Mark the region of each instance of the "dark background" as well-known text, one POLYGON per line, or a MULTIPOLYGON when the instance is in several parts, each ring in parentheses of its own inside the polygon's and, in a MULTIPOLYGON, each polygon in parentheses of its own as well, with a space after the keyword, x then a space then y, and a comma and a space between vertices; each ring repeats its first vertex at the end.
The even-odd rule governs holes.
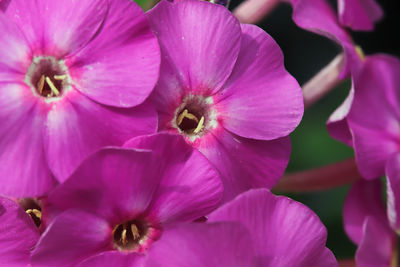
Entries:
MULTIPOLYGON (((324 124, 332 112, 339 106, 346 96, 350 87, 350 81, 346 80, 312 107, 306 110, 302 122, 292 135, 292 154, 290 163, 287 171, 290 172, 308 169, 336 162, 353 156, 353 150, 329 137, 324 124)), ((325 38, 298 28, 291 20, 292 8, 287 4, 281 4, 262 21, 258 24, 276 40, 284 52, 285 58, 285 65, 289 72, 302 84, 304 83, 329 62, 341 51, 340 47, 331 41, 325 38)), ((353 257, 356 249, 344 233, 342 222, 342 207, 349 185, 322 192, 303 194, 287 194, 291 197, 306 204, 316 212, 328 229, 328 238, 327 245, 334 253, 338 259, 353 257)), ((377 1, 384 8, 385 16, 376 26, 374 32, 351 32, 355 42, 360 45, 366 54, 387 53, 400 57, 400 27, 400 10, 396 0, 377 1)), ((239 4, 242 0, 231 0, 230 10, 239 4)), ((335 1, 331 2, 335 7, 335 1)))

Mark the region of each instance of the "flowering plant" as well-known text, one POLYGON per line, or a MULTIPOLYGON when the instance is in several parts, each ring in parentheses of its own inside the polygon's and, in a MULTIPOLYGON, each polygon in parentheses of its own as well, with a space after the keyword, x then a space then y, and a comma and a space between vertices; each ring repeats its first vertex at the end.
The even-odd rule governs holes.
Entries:
MULTIPOLYGON (((215 0, 138 0, 136 4, 131 0, 0 0, 0 266, 270 266, 395 266, 399 262, 397 250, 400 204, 400 59, 390 54, 365 54, 350 31, 373 31, 379 21, 384 21, 384 9, 374 0, 340 0, 334 5, 327 0, 246 0, 239 3, 215 0), (356 157, 310 170, 284 173, 306 159, 307 145, 302 148, 302 158, 293 157, 290 135, 298 126, 300 132, 308 116, 305 111, 339 85, 348 89, 348 94, 321 126, 335 139, 348 146, 356 157), (320 35, 326 43, 338 45, 338 55, 306 83, 286 69, 285 64, 292 57, 282 51, 290 42, 277 41, 257 24, 284 1, 293 13, 286 18, 300 29, 320 35), (345 260, 327 238, 335 237, 315 205, 315 197, 310 204, 317 213, 299 201, 277 194, 315 192, 353 184, 343 207, 344 230, 357 247, 357 251, 349 251, 345 260), (386 174, 387 201, 385 214, 380 178, 386 174)), ((294 155, 303 141, 295 132, 293 146, 294 155)), ((325 200, 326 194, 319 197, 322 209, 331 211, 325 200)), ((313 65, 305 59, 300 68, 313 69, 313 65)))

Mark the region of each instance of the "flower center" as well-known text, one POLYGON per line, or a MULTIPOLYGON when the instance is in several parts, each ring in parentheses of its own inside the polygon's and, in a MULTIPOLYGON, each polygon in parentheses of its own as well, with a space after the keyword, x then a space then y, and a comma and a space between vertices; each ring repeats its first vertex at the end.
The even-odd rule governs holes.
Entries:
POLYGON ((25 82, 31 87, 34 92, 40 96, 47 98, 53 98, 61 96, 65 90, 69 88, 70 80, 67 68, 63 60, 58 60, 53 57, 47 56, 37 56, 39 57, 34 57, 26 75, 25 82))
POLYGON ((186 136, 189 140, 193 141, 207 132, 215 128, 217 124, 216 113, 213 107, 213 101, 212 97, 206 97, 199 95, 187 95, 183 100, 181 105, 175 110, 175 114, 174 118, 172 122, 172 126, 178 130, 182 134, 186 136))
POLYGON ((179 128, 180 129, 187 134, 197 134, 204 129, 204 116, 200 115, 195 112, 192 113, 187 110, 189 109, 184 109, 178 116, 176 122, 179 128))
POLYGON ((35 224, 38 228, 41 226, 42 222, 42 216, 41 207, 37 201, 38 200, 36 200, 32 198, 22 198, 24 199, 19 199, 18 202, 20 205, 31 218, 35 224))
POLYGON ((147 235, 149 228, 146 224, 140 221, 136 220, 131 220, 115 226, 112 232, 113 238, 114 247, 119 250, 125 251, 128 250, 134 250, 138 248, 143 240, 147 235))

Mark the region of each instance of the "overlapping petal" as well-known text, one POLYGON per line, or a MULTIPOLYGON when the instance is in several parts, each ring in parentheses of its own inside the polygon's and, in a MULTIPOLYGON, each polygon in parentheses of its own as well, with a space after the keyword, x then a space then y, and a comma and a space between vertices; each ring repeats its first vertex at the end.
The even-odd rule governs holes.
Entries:
POLYGON ((287 137, 269 141, 262 141, 243 138, 226 131, 221 131, 199 145, 198 149, 205 155, 220 173, 224 186, 224 193, 223 202, 229 201, 237 195, 249 189, 263 187, 272 188, 278 180, 283 174, 289 160, 291 148, 290 139, 287 137))
POLYGON ((37 245, 32 253, 32 266, 50 267, 53 266, 76 266, 77 263, 85 259, 88 255, 97 253, 112 248, 112 240, 111 229, 108 222, 94 215, 78 210, 70 210, 61 214, 53 221, 42 235, 37 245))
POLYGON ((338 0, 338 6, 339 20, 342 25, 347 26, 354 30, 358 30, 367 31, 373 30, 374 24, 382 18, 383 14, 381 7, 377 4, 375 0, 338 0))
POLYGON ((109 4, 109 9, 100 31, 92 41, 70 59, 71 72, 77 89, 99 103, 119 107, 132 107, 140 104, 149 96, 157 81, 160 63, 160 55, 159 46, 156 37, 152 32, 140 7, 134 2, 130 0, 111 0, 109 4))
POLYGON ((364 223, 367 217, 373 217, 381 224, 380 228, 387 229, 387 221, 381 195, 381 186, 379 180, 370 181, 360 180, 355 183, 350 190, 346 198, 343 209, 343 221, 345 230, 347 234, 354 243, 360 244, 364 235, 364 223))
POLYGON ((29 266, 30 253, 32 249, 36 244, 40 235, 38 230, 29 216, 21 208, 16 202, 2 197, 0 197, 0 245, 0 265, 5 267, 22 266, 29 266))
POLYGON ((395 153, 399 151, 400 137, 400 104, 399 106, 400 92, 398 89, 400 85, 400 62, 397 58, 385 55, 378 54, 367 58, 365 62, 362 70, 355 80, 355 94, 351 109, 347 120, 353 135, 354 146, 356 159, 361 173, 366 179, 373 179, 383 175, 387 160, 395 153))
POLYGON ((271 140, 288 135, 300 122, 303 112, 303 99, 301 89, 297 82, 284 68, 283 55, 279 47, 273 39, 261 29, 253 25, 242 25, 242 40, 240 52, 235 66, 231 75, 222 89, 214 97, 224 127, 230 131, 243 137, 265 140, 271 140))
POLYGON ((266 189, 256 189, 247 192, 239 196, 234 200, 220 208, 208 216, 209 222, 224 221, 236 221, 245 225, 250 232, 260 266, 338 266, 334 256, 325 246, 327 236, 326 229, 317 216, 310 209, 299 203, 285 197, 279 197, 275 196, 266 189))
POLYGON ((49 203, 58 210, 65 210, 73 208, 78 208, 97 215, 111 223, 119 223, 122 221, 130 219, 136 215, 141 214, 149 205, 161 179, 160 172, 161 167, 156 156, 147 151, 137 151, 130 149, 107 148, 100 151, 85 160, 67 181, 57 188, 50 194, 48 199, 49 203))
POLYGON ((164 225, 185 221, 191 221, 207 214, 215 208, 221 199, 223 190, 219 175, 207 159, 198 151, 187 144, 181 136, 164 133, 148 136, 138 137, 127 142, 124 147, 140 149, 148 149, 159 156, 166 166, 166 168, 161 175, 162 177, 159 187, 149 208, 148 213, 156 218, 164 225))
POLYGON ((147 103, 132 109, 120 109, 104 106, 93 101, 76 91, 70 91, 64 97, 63 101, 54 102, 47 118, 46 131, 44 132, 45 144, 49 166, 59 181, 64 181, 86 157, 98 150, 102 147, 112 145, 121 145, 132 137, 155 132, 157 125, 157 116, 155 111, 151 105, 147 103))
POLYGON ((23 84, 11 83, 0 83, 0 119, 1 123, 0 132, 0 194, 16 197, 31 196, 39 196, 45 193, 56 185, 56 181, 47 166, 47 162, 43 138, 45 117, 47 113, 47 107, 36 98, 32 93, 30 88, 23 84))
POLYGON ((387 177, 387 213, 389 221, 393 230, 399 233, 400 229, 400 154, 395 154, 387 163, 385 172, 387 177))
MULTIPOLYGON (((162 60, 173 62, 171 72, 168 76, 174 81, 178 80, 186 86, 182 89, 195 92, 201 91, 215 92, 220 89, 232 71, 238 55, 240 47, 241 35, 240 24, 230 13, 225 7, 213 5, 199 1, 188 0, 176 3, 171 3, 167 1, 163 1, 147 13, 152 28, 159 40, 162 54, 162 60)), ((169 83, 161 72, 161 81, 155 90, 168 92, 172 96, 177 93, 176 82, 169 83)), ((164 67, 171 66, 167 63, 164 67)))
POLYGON ((249 234, 245 228, 239 224, 226 222, 224 223, 202 224, 198 223, 194 224, 184 225, 167 230, 160 239, 149 249, 146 265, 150 267, 192 267, 215 266, 230 266, 234 267, 253 266, 254 260, 254 252, 249 234))
POLYGON ((130 267, 139 267, 144 266, 144 258, 145 258, 143 254, 135 253, 123 253, 116 251, 111 251, 109 252, 104 252, 91 257, 78 264, 77 267, 82 267, 105 266, 109 266, 130 267))
POLYGON ((78 0, 64 1, 42 0, 33 1, 17 0, 11 0, 5 12, 9 19, 15 22, 24 33, 33 51, 40 54, 46 53, 58 57, 62 57, 76 51, 84 46, 94 37, 103 24, 109 9, 108 0, 94 0, 82 1, 78 0))

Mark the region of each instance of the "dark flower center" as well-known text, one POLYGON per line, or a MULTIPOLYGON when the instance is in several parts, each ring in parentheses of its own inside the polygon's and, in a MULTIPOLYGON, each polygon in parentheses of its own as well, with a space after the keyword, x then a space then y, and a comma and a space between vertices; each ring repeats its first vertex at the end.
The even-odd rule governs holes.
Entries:
POLYGON ((19 199, 18 201, 20 205, 31 218, 35 224, 38 228, 41 226, 42 222, 42 210, 40 205, 37 200, 36 200, 32 198, 22 198, 24 199, 19 199))
POLYGON ((52 98, 61 96, 62 94, 69 85, 70 78, 69 77, 67 68, 62 60, 58 60, 52 57, 44 57, 35 57, 32 61, 31 65, 28 70, 25 81, 37 94, 43 97, 48 98, 52 98))
POLYGON ((120 250, 135 250, 139 246, 141 242, 147 235, 149 228, 146 223, 138 220, 132 220, 116 225, 112 231, 114 247, 120 250))
POLYGON ((204 120, 205 120, 204 116, 199 113, 200 112, 193 111, 189 111, 189 110, 185 108, 177 117, 176 123, 180 130, 181 130, 187 134, 197 134, 201 132, 203 130, 204 126, 204 120))

